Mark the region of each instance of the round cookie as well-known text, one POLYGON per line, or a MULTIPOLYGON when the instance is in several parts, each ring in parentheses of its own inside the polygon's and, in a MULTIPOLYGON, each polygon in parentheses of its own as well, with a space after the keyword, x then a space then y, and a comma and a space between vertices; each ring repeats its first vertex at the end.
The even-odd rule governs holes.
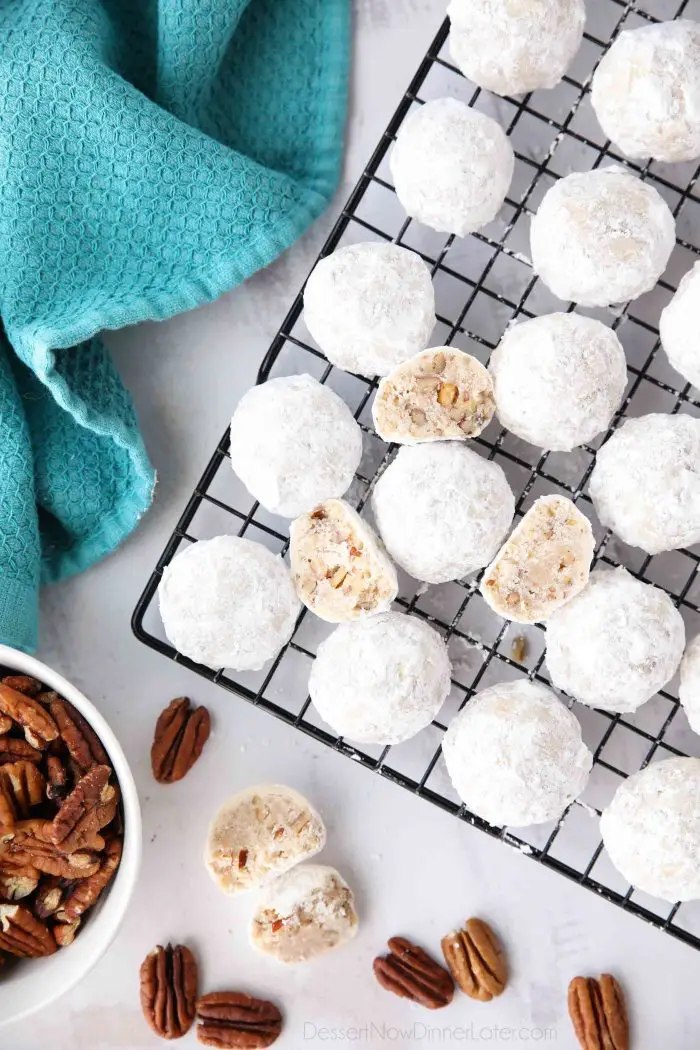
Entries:
POLYGON ((330 867, 313 864, 303 864, 293 869, 270 884, 263 893, 253 917, 250 928, 250 942, 254 948, 282 963, 292 964, 309 961, 345 944, 356 935, 358 922, 352 891, 337 871, 330 867))
POLYGON ((672 902, 700 899, 700 759, 684 757, 675 757, 653 763, 622 781, 609 805, 602 814, 600 826, 605 847, 615 867, 636 888, 651 895, 672 902))
POLYGON ((461 578, 489 563, 496 553, 512 521, 515 507, 514 497, 504 473, 499 465, 480 456, 460 442, 434 442, 411 446, 404 446, 376 483, 373 496, 373 507, 379 531, 389 553, 398 564, 414 578, 430 583, 440 583, 461 578))
POLYGON ((230 455, 233 469, 251 494, 268 512, 291 518, 310 510, 323 499, 342 496, 350 486, 362 455, 362 432, 347 406, 337 394, 307 374, 272 379, 252 388, 243 396, 232 418, 230 455))
POLYGON ((521 827, 557 819, 585 787, 592 764, 592 756, 582 740, 579 723, 551 691, 541 684, 521 679, 514 682, 496 684, 477 693, 453 720, 444 736, 443 751, 448 771, 456 791, 466 806, 478 816, 496 826, 507 825, 521 827))
POLYGON ((661 313, 659 324, 659 331, 663 348, 671 364, 688 383, 700 388, 700 340, 697 335, 700 319, 700 262, 696 262, 690 270, 683 276, 673 297, 661 313))
POLYGON ((591 476, 589 490, 600 522, 612 530, 625 542, 652 554, 690 546, 700 541, 700 420, 684 414, 671 415, 656 413, 626 420, 597 453, 596 464, 591 476))
POLYGON ((230 668, 236 670, 257 670, 280 651, 292 636, 300 607, 289 572, 282 559, 254 541, 232 536, 221 536, 208 540, 201 540, 177 554, 164 570, 158 592, 160 611, 167 638, 182 655, 212 668, 230 668))
POLYGON ((557 298, 587 306, 606 306, 631 300, 652 289, 664 271, 675 244, 675 221, 667 204, 653 187, 619 166, 570 174, 556 182, 546 194, 531 223, 531 251, 534 270, 557 298))
POLYGON ((546 626, 546 661, 553 684, 584 704, 604 710, 626 713, 634 711, 664 687, 676 672, 682 656, 685 642, 685 628, 680 614, 665 591, 636 579, 622 567, 614 570, 594 570, 585 589, 548 619, 546 626))
POLYGON ((700 24, 686 19, 677 19, 621 32, 603 56, 594 73, 591 90, 592 106, 604 132, 626 156, 635 159, 650 158, 669 163, 693 160, 700 157, 700 24))
POLYGON ((339 626, 319 647, 309 678, 309 694, 319 713, 338 735, 360 743, 397 744, 409 739, 429 724, 441 708, 450 691, 451 666, 445 643, 439 634, 425 621, 403 613, 389 612, 363 621, 339 626))
POLYGON ((389 609, 398 592, 398 582, 395 568, 373 530, 350 505, 341 500, 327 500, 309 513, 294 520, 290 529, 290 558, 292 575, 299 598, 311 611, 327 622, 338 623, 366 618, 389 609))
POLYGON ((325 845, 326 831, 322 820, 311 804, 296 790, 282 785, 264 784, 244 790, 226 801, 215 814, 209 829, 204 856, 205 866, 216 883, 227 895, 258 887, 318 853, 325 845))
POLYGON ((700 633, 688 642, 680 667, 679 699, 685 712, 689 725, 694 732, 700 734, 700 633))
POLYGON ((451 21, 450 46, 452 57, 464 75, 478 86, 500 95, 519 95, 541 88, 554 88, 566 72, 580 46, 585 22, 585 8, 583 0, 465 0, 451 0, 447 10, 451 21))
POLYGON ((542 622, 579 593, 587 584, 595 543, 590 522, 568 498, 555 495, 539 498, 522 519, 485 573, 480 586, 481 594, 494 611, 505 618, 522 623, 542 622))
POLYGON ((438 231, 462 236, 480 229, 494 219, 504 202, 514 172, 514 152, 505 132, 492 118, 453 98, 443 98, 428 102, 412 111, 403 122, 390 157, 390 166, 398 198, 408 215, 438 231))
POLYGON ((489 360, 489 371, 493 380, 498 418, 502 425, 520 438, 546 450, 568 451, 591 440, 608 426, 623 397, 627 381, 626 357, 619 340, 614 331, 597 320, 574 313, 555 313, 527 320, 508 329, 489 360))
POLYGON ((492 382, 488 372, 476 358, 460 350, 450 347, 439 347, 424 351, 400 365, 380 382, 373 405, 373 418, 376 431, 383 440, 404 444, 416 444, 428 441, 472 438, 481 433, 492 419, 495 407, 492 382))
POLYGON ((310 275, 304 293, 304 320, 313 338, 331 363, 342 369, 371 378, 386 373, 427 346, 436 321, 434 291, 430 271, 420 256, 399 245, 369 242, 342 247, 320 261, 310 275))

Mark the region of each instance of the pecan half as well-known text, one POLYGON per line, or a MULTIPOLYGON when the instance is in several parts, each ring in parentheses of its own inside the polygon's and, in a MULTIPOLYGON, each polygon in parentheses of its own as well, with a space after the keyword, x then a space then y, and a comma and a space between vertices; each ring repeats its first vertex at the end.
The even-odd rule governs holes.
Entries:
POLYGON ((70 793, 70 789, 68 772, 60 757, 56 755, 48 755, 46 761, 46 771, 47 781, 46 794, 48 799, 57 803, 60 805, 70 793))
POLYGON ((4 684, 0 683, 0 713, 9 717, 23 728, 26 740, 32 747, 43 750, 49 742, 57 738, 60 733, 54 720, 41 704, 32 698, 11 688, 4 684))
POLYGON ((54 923, 52 927, 52 932, 56 942, 59 947, 65 947, 73 943, 76 935, 81 923, 81 919, 79 918, 69 923, 54 923))
POLYGON ((1 679, 1 683, 18 692, 31 697, 36 697, 42 691, 43 687, 39 681, 27 675, 7 675, 1 679))
POLYGON ((62 878, 51 876, 43 880, 34 900, 33 905, 34 914, 42 920, 50 917, 57 911, 63 900, 65 891, 62 878))
POLYGON ((104 847, 104 839, 99 834, 100 829, 111 822, 116 812, 118 801, 118 793, 116 787, 108 783, 112 772, 110 766, 99 765, 94 767, 80 779, 73 790, 67 797, 53 819, 52 842, 67 854, 84 848, 100 850, 104 847))
POLYGON ((173 700, 160 715, 156 724, 153 743, 151 750, 151 761, 154 778, 160 783, 172 783, 181 779, 187 774, 199 757, 210 733, 210 716, 208 710, 203 706, 193 709, 188 698, 184 697, 173 700))
POLYGON ((93 906, 114 875, 120 863, 122 850, 122 840, 114 836, 107 840, 101 863, 98 871, 86 878, 73 883, 64 895, 60 906, 56 912, 56 917, 60 922, 69 923, 80 917, 89 908, 93 906))
POLYGON ((188 1032, 194 1022, 198 974, 196 961, 191 951, 184 945, 162 947, 158 945, 146 958, 140 967, 140 995, 142 1009, 145 1019, 156 1034, 167 1039, 179 1038, 188 1032))
POLYGON ((616 979, 607 973, 596 978, 575 977, 570 983, 568 991, 568 1008, 576 1036, 583 1050, 629 1050, 629 1026, 624 995, 616 979))
POLYGON ((26 957, 38 957, 50 955, 56 951, 57 945, 48 927, 25 906, 14 904, 0 904, 0 949, 12 955, 26 957))
POLYGON ((45 782, 42 774, 34 763, 26 759, 11 763, 7 763, 0 767, 0 793, 3 789, 11 801, 14 811, 15 818, 27 818, 32 808, 41 804, 44 800, 45 782))
POLYGON ((38 764, 42 759, 42 752, 23 739, 12 738, 4 736, 0 740, 0 766, 9 762, 11 763, 21 759, 25 759, 38 764))
POLYGON ((375 958, 373 966, 375 977, 384 988, 399 996, 410 999, 429 1009, 436 1009, 448 1005, 453 998, 454 986, 452 978, 448 972, 428 955, 424 950, 401 937, 395 937, 388 940, 390 953, 386 956, 375 958))
MULTIPOLYGON (((14 832, 16 817, 13 796, 10 788, 0 780, 0 841, 2 841, 14 832)), ((4 767, 0 767, 1 772, 4 767)))
POLYGON ((87 772, 95 765, 109 765, 109 758, 96 733, 77 709, 67 701, 57 697, 49 702, 49 709, 71 757, 76 764, 81 775, 87 772))
POLYGON ((87 878, 100 868, 100 854, 87 850, 80 850, 67 854, 51 840, 53 822, 41 820, 18 821, 12 838, 0 843, 0 871, 27 866, 32 867, 43 873, 71 879, 87 878))
POLYGON ((196 1031, 198 1040, 205 1045, 220 1048, 244 1048, 254 1050, 271 1046, 280 1035, 282 1028, 282 1016, 278 1008, 271 1002, 236 992, 219 992, 202 996, 197 1000, 196 1009, 198 1024, 196 1031))
POLYGON ((446 963, 457 985, 471 998, 486 1002, 502 994, 507 982, 507 971, 505 958, 501 944, 489 925, 482 920, 471 917, 460 931, 453 931, 442 939, 441 946, 446 963))
POLYGON ((0 901, 14 901, 26 898, 36 890, 39 882, 40 874, 37 870, 30 867, 9 871, 0 871, 0 901))
POLYGON ((9 716, 4 715, 0 715, 0 736, 7 734, 11 730, 13 723, 9 716))

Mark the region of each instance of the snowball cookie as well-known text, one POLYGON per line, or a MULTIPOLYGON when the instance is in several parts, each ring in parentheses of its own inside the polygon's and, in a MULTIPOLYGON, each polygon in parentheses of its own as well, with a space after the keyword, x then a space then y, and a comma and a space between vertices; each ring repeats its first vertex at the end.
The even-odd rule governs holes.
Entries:
POLYGON ((614 331, 597 320, 574 313, 555 313, 527 320, 508 329, 490 359, 489 368, 494 384, 498 418, 503 426, 522 439, 547 450, 568 451, 591 440, 607 428, 622 399, 627 380, 626 361, 624 351, 614 331))
POLYGON ((612 570, 594 570, 585 589, 550 617, 546 625, 546 661, 553 684, 586 705, 604 710, 623 713, 633 712, 666 685, 678 669, 685 643, 685 630, 682 617, 667 594, 658 588, 638 580, 622 568, 612 570))
POLYGON ((579 722, 547 687, 525 679, 497 684, 477 693, 453 720, 444 736, 443 751, 450 778, 460 798, 471 811, 491 824, 521 827, 556 819, 584 788, 592 765, 592 756, 583 742, 579 722))
POLYGON ((301 601, 320 618, 329 622, 337 623, 361 619, 389 609, 398 592, 398 583, 396 571, 375 533, 350 505, 341 500, 326 500, 310 513, 293 520, 290 531, 290 557, 293 580, 301 601))
POLYGON ((620 34, 600 61, 592 80, 591 101, 603 131, 626 156, 634 159, 649 158, 669 163, 693 160, 700 157, 700 25, 692 21, 681 19, 625 31, 620 34))
POLYGON ((271 379, 249 390, 240 401, 231 421, 231 460, 233 469, 251 494, 268 512, 287 517, 295 517, 311 509, 322 499, 343 495, 350 485, 362 455, 362 432, 347 406, 337 394, 307 374, 271 379))
POLYGON ((379 532, 391 556, 407 572, 416 579, 435 584, 459 579, 485 566, 494 556, 511 524, 515 508, 514 497, 502 468, 494 462, 485 459, 460 442, 437 442, 403 447, 375 485, 373 507, 379 532))
POLYGON ((494 611, 505 618, 522 623, 534 623, 544 621, 586 586, 595 543, 590 523, 570 499, 556 495, 539 498, 522 519, 485 573, 480 588, 483 597, 494 611))
POLYGON ((573 173, 559 180, 546 194, 531 223, 531 250, 533 267, 545 284, 558 298, 588 306, 606 306, 634 299, 653 288, 665 269, 675 243, 675 223, 668 205, 654 188, 619 166, 579 173, 573 173))
POLYGON ((408 215, 438 231, 463 236, 488 224, 500 210, 510 186, 514 168, 514 152, 505 132, 492 118, 453 98, 443 98, 428 102, 412 111, 403 123, 390 157, 390 166, 397 195, 408 215))
POLYGON ((689 725, 694 732, 700 734, 700 635, 696 635, 687 645, 680 667, 680 675, 679 698, 684 709, 689 725))
POLYGON ((671 300, 660 314, 659 329, 662 345, 672 366, 679 372, 684 379, 696 387, 700 387, 700 339, 698 335, 698 328, 700 324, 700 262, 696 262, 680 281, 678 288, 671 300))
POLYGON ((622 781, 610 803, 601 816, 600 826, 605 847, 614 865, 634 887, 653 896, 672 902, 700 899, 700 759, 685 757, 675 757, 653 763, 622 781))
POLYGON ((700 541, 700 420, 684 414, 671 415, 657 413, 627 420, 598 451, 589 489, 599 520, 614 531, 624 542, 641 548, 649 554, 690 546, 700 541))
POLYGON ((465 76, 478 86, 501 95, 519 95, 541 88, 552 88, 561 80, 580 46, 585 22, 584 0, 453 0, 447 8, 451 21, 450 47, 453 59, 465 76))
POLYGON ((406 444, 415 444, 426 441, 458 439, 462 440, 479 435, 492 419, 495 408, 492 380, 487 370, 475 357, 453 347, 439 347, 424 351, 400 365, 381 381, 373 405, 373 416, 376 431, 383 440, 406 444))
POLYGON ((264 784, 246 789, 224 802, 215 815, 209 829, 204 856, 205 866, 216 883, 225 893, 232 894, 259 886, 319 852, 325 845, 326 831, 319 814, 302 795, 290 787, 272 784, 264 784))
POLYGON ((358 922, 352 891, 337 871, 331 867, 313 864, 305 864, 295 868, 277 879, 265 890, 252 919, 250 930, 250 942, 253 947, 283 963, 298 963, 308 961, 344 944, 353 938, 357 932, 358 922))
POLYGON ((231 536, 221 536, 208 540, 200 540, 177 555, 164 570, 159 589, 160 612, 167 638, 182 655, 211 668, 230 668, 238 671, 259 669, 289 641, 301 608, 288 570, 283 561, 260 544, 247 539, 231 536))
POLYGON ((370 377, 382 375, 427 346, 436 321, 434 292, 430 270, 419 255, 395 244, 361 243, 341 248, 319 262, 308 279, 304 294, 304 320, 313 338, 331 363, 347 371, 370 377))
POLYGON ((338 627, 319 647, 310 675, 309 694, 320 715, 339 735, 358 742, 386 745, 400 743, 412 737, 429 724, 441 708, 450 690, 451 667, 446 646, 441 636, 426 621, 401 613, 389 612, 366 620, 338 627))

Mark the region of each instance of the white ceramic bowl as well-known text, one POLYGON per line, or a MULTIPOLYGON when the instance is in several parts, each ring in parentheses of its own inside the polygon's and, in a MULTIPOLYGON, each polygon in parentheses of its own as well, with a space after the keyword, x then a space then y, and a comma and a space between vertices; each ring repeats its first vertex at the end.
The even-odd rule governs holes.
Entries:
POLYGON ((108 753, 119 782, 123 806, 125 834, 122 858, 119 869, 92 912, 86 916, 85 925, 72 945, 46 958, 23 961, 6 972, 0 980, 0 1026, 23 1018, 47 1006, 76 985, 94 966, 112 942, 125 915, 135 886, 141 859, 142 833, 140 809, 135 783, 124 754, 114 734, 102 716, 88 699, 66 680, 41 662, 16 650, 0 645, 0 666, 34 677, 72 703, 83 715, 94 729, 108 753))

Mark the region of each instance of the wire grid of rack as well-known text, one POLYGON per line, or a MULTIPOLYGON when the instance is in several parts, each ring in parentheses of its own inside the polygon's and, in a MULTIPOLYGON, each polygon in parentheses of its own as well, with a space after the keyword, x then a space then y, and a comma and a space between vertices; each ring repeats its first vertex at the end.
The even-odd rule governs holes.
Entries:
MULTIPOLYGON (((606 160, 625 163, 604 138, 590 107, 588 85, 597 62, 621 29, 678 16, 700 16, 700 0, 636 0, 598 0, 578 57, 559 88, 514 99, 498 99, 468 83, 449 60, 447 23, 442 25, 322 251, 322 256, 345 244, 365 240, 393 241, 419 252, 431 268, 436 290, 438 324, 430 345, 452 344, 466 349, 485 362, 510 321, 564 308, 534 276, 528 258, 528 219, 553 181, 569 171, 596 167, 606 160), (494 115, 506 127, 516 152, 516 169, 509 196, 497 220, 467 239, 441 236, 406 218, 395 196, 387 163, 388 152, 404 118, 415 105, 450 94, 494 115)), ((401 588, 396 607, 429 620, 447 639, 453 664, 453 690, 438 718, 412 741, 388 748, 356 747, 339 738, 320 720, 307 695, 308 674, 317 646, 332 628, 305 611, 288 646, 259 673, 235 673, 203 667, 180 655, 165 639, 154 600, 163 568, 182 545, 228 531, 247 536, 284 555, 288 544, 288 523, 265 512, 248 494, 230 469, 227 432, 222 438, 151 575, 133 616, 133 632, 146 644, 408 790, 507 843, 696 948, 700 948, 700 904, 669 905, 633 890, 613 868, 600 842, 597 817, 623 777, 651 761, 680 754, 700 755, 700 739, 690 731, 672 683, 633 715, 618 716, 571 702, 595 761, 588 788, 557 823, 522 829, 492 827, 466 810, 454 792, 440 759, 442 734, 453 715, 480 687, 525 675, 548 684, 542 628, 506 623, 490 611, 478 593, 478 578, 429 588, 400 574, 401 588), (516 661, 513 640, 524 635, 527 654, 516 661)), ((678 242, 665 276, 655 291, 617 311, 582 311, 612 324, 625 346, 630 371, 626 399, 610 430, 625 416, 654 411, 700 413, 700 403, 659 352, 658 316, 683 274, 700 254, 700 201, 697 166, 648 164, 629 166, 661 192, 677 219, 678 242)), ((641 579, 665 587, 682 612, 690 635, 700 628, 700 548, 649 557, 623 544, 599 525, 586 491, 597 448, 609 434, 571 453, 542 453, 506 432, 494 421, 472 446, 503 467, 516 494, 520 517, 540 494, 558 491, 583 504, 597 537, 595 562, 625 566, 641 579)), ((371 403, 377 384, 330 367, 304 328, 301 291, 261 365, 258 380, 306 371, 338 391, 352 408, 364 432, 364 457, 347 498, 367 514, 372 486, 395 452, 371 430, 371 403)))

